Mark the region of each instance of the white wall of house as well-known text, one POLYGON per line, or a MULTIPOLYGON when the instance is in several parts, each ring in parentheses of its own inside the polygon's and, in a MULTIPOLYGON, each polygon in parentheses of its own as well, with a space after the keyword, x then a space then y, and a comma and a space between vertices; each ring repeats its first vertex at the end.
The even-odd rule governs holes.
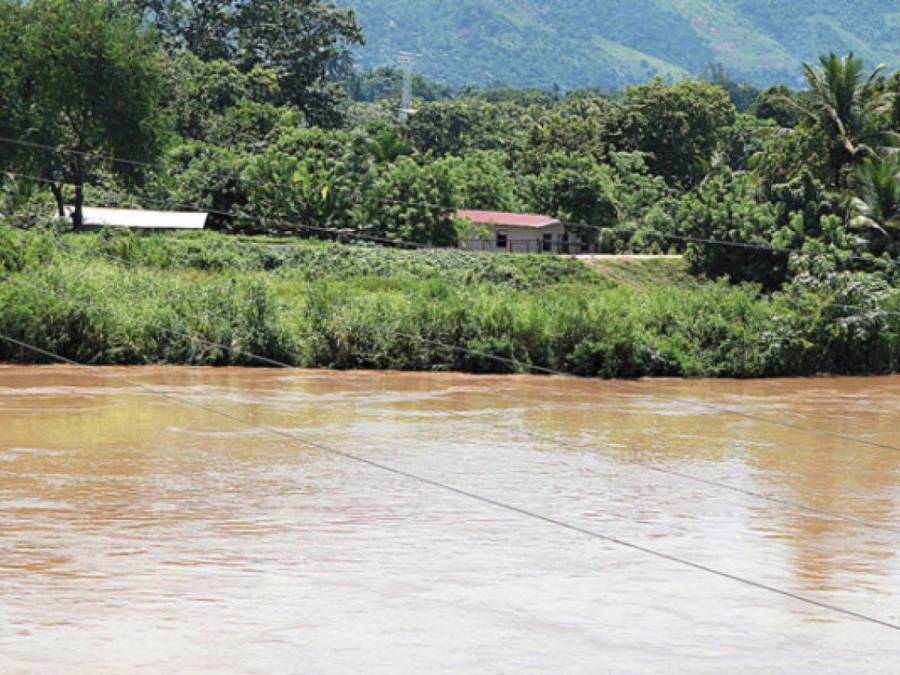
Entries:
MULTIPOLYGON (((549 225, 543 228, 525 227, 511 227, 492 224, 473 229, 461 238, 462 247, 468 250, 502 253, 525 253, 560 252, 565 233, 565 226, 561 224, 549 225)), ((577 246, 577 236, 570 233, 568 240, 573 246, 577 246)))

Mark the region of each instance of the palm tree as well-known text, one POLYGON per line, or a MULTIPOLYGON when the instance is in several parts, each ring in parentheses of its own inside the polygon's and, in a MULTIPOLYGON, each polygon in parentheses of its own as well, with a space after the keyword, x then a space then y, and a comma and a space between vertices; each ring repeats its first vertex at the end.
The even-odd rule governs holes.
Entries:
POLYGON ((886 66, 880 64, 866 77, 864 73, 864 61, 851 53, 842 58, 832 54, 819 57, 821 69, 804 62, 803 68, 809 87, 809 106, 798 106, 804 114, 812 119, 827 133, 831 140, 831 164, 837 185, 841 185, 845 166, 858 163, 864 158, 874 156, 880 148, 898 145, 900 135, 889 130, 884 122, 893 105, 895 93, 880 90, 876 82, 886 66))
POLYGON ((900 244, 900 157, 896 154, 889 154, 879 159, 867 158, 850 174, 849 181, 851 192, 847 199, 849 223, 853 228, 872 230, 886 237, 894 244, 900 244))

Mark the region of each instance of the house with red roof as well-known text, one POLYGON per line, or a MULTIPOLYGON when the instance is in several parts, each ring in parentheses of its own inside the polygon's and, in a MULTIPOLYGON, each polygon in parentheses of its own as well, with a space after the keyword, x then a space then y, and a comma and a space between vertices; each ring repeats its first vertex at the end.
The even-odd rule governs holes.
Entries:
POLYGON ((581 253, 583 248, 560 220, 549 216, 477 210, 461 210, 456 213, 458 218, 468 220, 472 225, 461 238, 463 248, 479 251, 517 253, 581 253))

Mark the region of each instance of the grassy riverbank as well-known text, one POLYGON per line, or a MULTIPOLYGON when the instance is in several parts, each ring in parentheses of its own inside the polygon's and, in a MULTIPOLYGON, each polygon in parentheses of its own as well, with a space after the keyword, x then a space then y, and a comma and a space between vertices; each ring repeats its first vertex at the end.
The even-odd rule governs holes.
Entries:
MULTIPOLYGON (((637 284, 618 269, 608 273, 575 260, 544 256, 495 256, 454 251, 405 251, 314 242, 239 239, 208 233, 188 236, 70 235, 24 233, 0 228, 0 264, 17 283, 0 284, 0 332, 84 362, 106 364, 261 365, 250 353, 306 367, 404 369, 509 372, 520 368, 461 350, 489 353, 537 366, 606 377, 661 376, 769 376, 818 373, 885 373, 900 370, 900 295, 895 290, 874 286, 860 274, 838 287, 795 283, 776 295, 762 295, 755 287, 710 283, 687 284, 677 261, 641 261, 637 284), (208 344, 221 343, 243 351, 231 352, 208 344)), ((33 362, 34 354, 0 343, 0 361, 33 362)))

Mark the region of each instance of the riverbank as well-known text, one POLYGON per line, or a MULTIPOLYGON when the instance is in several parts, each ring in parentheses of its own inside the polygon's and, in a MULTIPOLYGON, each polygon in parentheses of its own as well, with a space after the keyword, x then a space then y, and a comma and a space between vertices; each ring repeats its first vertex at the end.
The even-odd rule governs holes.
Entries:
MULTIPOLYGON (((762 377, 824 373, 845 374, 891 373, 900 370, 900 298, 896 290, 873 295, 864 285, 838 289, 795 283, 781 292, 766 296, 753 287, 704 282, 690 278, 679 261, 635 261, 639 274, 623 275, 620 262, 612 272, 574 260, 549 256, 498 256, 457 251, 412 251, 289 240, 236 238, 212 233, 186 236, 143 236, 114 233, 63 235, 5 231, 0 240, 0 263, 14 282, 0 286, 0 332, 79 361, 96 364, 265 365, 255 356, 313 368, 517 372, 531 366, 590 376, 762 377)), ((46 361, 20 348, 2 344, 0 361, 23 363, 46 361)))

